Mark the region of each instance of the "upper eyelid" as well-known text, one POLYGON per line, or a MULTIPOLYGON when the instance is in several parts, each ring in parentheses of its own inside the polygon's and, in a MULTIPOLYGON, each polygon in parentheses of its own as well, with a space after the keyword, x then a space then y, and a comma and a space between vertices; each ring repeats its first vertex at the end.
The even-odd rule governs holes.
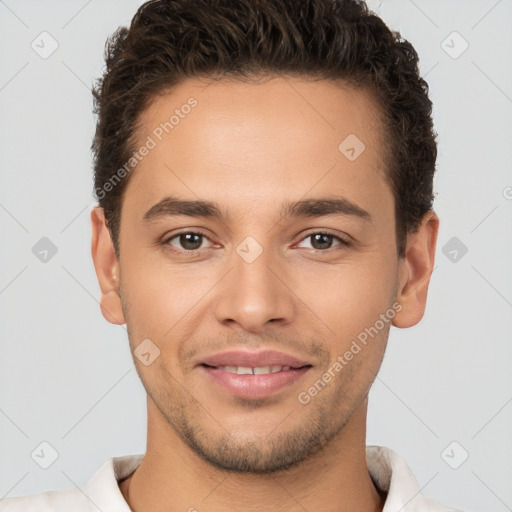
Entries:
POLYGON ((163 241, 168 241, 181 235, 188 234, 198 234, 203 236, 207 238, 209 238, 207 234, 199 229, 197 228, 192 230, 190 229, 178 232, 171 235, 167 235, 167 234, 163 236, 163 241))
MULTIPOLYGON (((318 234, 325 234, 333 237, 337 239, 344 244, 348 244, 350 241, 346 239, 338 234, 331 233, 329 229, 321 230, 317 229, 312 231, 308 232, 302 236, 298 243, 302 242, 313 235, 318 234)), ((194 230, 188 230, 179 232, 169 236, 164 236, 163 242, 167 244, 173 239, 185 234, 198 234, 208 239, 211 243, 215 243, 207 234, 198 229, 194 230)), ((194 252, 198 252, 198 249, 194 250, 188 250, 194 252)), ((346 235, 347 238, 352 238, 348 236, 350 235, 346 235)), ((186 249, 182 249, 183 251, 187 251, 186 249)))
POLYGON ((331 233, 327 231, 326 232, 322 231, 314 231, 305 235, 300 239, 299 243, 312 236, 316 234, 321 234, 331 236, 336 239, 340 241, 341 243, 348 244, 350 240, 348 240, 342 236, 331 233))

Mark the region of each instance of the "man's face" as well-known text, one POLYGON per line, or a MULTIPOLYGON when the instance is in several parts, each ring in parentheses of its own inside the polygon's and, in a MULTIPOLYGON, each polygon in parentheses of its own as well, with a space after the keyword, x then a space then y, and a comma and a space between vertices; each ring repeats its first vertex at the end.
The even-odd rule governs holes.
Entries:
POLYGON ((402 263, 397 257, 393 194, 384 176, 382 130, 375 104, 366 92, 321 81, 276 78, 257 85, 225 80, 205 86, 204 82, 188 80, 168 94, 160 95, 142 115, 137 148, 152 137, 157 144, 139 163, 126 190, 122 207, 119 271, 120 292, 132 351, 148 338, 161 352, 149 366, 134 358, 141 379, 154 406, 149 420, 173 430, 195 453, 216 466, 236 471, 271 472, 306 459, 335 437, 355 412, 360 411, 383 358, 390 322, 377 322, 394 304, 402 263), (165 197, 185 201, 214 202, 222 217, 178 214, 165 197), (373 326, 366 345, 338 370, 333 366, 353 345, 359 334, 373 326), (319 203, 312 208, 284 210, 288 204, 326 200, 342 200, 338 213, 321 211, 328 203, 319 203), (180 120, 159 142, 154 130, 178 109, 180 120), (198 101, 192 109, 180 109, 192 97, 198 101), (323 378, 329 382, 308 393, 314 383, 323 378), (339 145, 349 136, 348 141, 340 152, 339 145), (322 376, 331 369, 331 380, 322 376))

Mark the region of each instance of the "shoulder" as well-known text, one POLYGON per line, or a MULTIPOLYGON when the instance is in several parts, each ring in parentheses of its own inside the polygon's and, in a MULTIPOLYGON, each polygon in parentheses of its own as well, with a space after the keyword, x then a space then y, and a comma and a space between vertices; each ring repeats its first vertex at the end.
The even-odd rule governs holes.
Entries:
POLYGON ((59 491, 51 491, 29 496, 9 498, 5 498, 0 501, 0 512, 68 512, 72 510, 75 512, 85 512, 90 510, 87 498, 78 488, 74 489, 59 491))
POLYGON ((391 449, 380 446, 367 446, 366 452, 368 469, 375 486, 387 495, 383 512, 390 512, 398 510, 405 512, 463 512, 453 508, 445 507, 434 501, 423 496, 411 471, 404 459, 391 449))
POLYGON ((142 460, 143 454, 110 458, 95 473, 88 483, 74 488, 58 491, 50 491, 28 496, 7 498, 0 499, 0 512, 83 512, 115 510, 117 512, 131 512, 120 491, 118 481, 133 473, 142 460))

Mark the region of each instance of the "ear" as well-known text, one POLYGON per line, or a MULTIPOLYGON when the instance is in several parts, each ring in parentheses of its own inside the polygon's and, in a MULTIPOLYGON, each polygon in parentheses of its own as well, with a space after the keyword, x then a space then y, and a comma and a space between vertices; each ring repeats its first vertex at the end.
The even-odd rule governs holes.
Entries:
POLYGON ((102 314, 108 322, 119 325, 126 323, 119 293, 119 264, 114 249, 109 230, 106 225, 103 207, 94 207, 91 213, 92 239, 91 246, 92 256, 101 292, 100 306, 102 314))
POLYGON ((399 286, 396 300, 401 304, 402 308, 395 316, 393 320, 393 325, 400 328, 415 326, 423 317, 426 305, 428 287, 433 269, 439 224, 439 219, 433 211, 429 211, 423 218, 421 223, 416 232, 408 234, 405 258, 400 261, 399 278, 399 286))

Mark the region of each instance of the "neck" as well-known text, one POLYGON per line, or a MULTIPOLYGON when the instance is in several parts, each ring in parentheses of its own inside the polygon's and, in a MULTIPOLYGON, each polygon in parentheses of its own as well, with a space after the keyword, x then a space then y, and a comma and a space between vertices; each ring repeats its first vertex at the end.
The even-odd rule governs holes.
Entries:
POLYGON ((381 512, 386 498, 374 487, 366 465, 366 415, 367 401, 363 402, 336 437, 314 456, 291 469, 270 475, 243 474, 224 472, 208 464, 191 451, 162 419, 154 403, 148 397, 148 440, 146 453, 141 464, 134 473, 120 484, 120 489, 125 499, 134 512, 160 512, 191 511, 228 512, 242 509, 247 512, 306 510, 316 510, 342 512, 381 512))
POLYGON ((285 471, 269 475, 238 474, 220 471, 202 460, 181 441, 170 427, 162 421, 154 403, 148 397, 148 440, 146 453, 141 464, 134 473, 120 484, 120 489, 125 499, 134 512, 176 512, 180 511, 199 512, 203 510, 211 512, 228 512, 242 509, 247 512, 307 510, 319 510, 337 512, 381 512, 386 498, 374 486, 369 474, 366 463, 365 429, 367 401, 363 402, 336 437, 319 452, 299 465, 285 471))

